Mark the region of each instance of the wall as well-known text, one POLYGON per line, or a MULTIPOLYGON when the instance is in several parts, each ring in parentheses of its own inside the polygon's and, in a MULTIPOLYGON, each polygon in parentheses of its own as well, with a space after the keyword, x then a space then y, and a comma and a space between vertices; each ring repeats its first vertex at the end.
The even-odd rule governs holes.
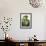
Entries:
MULTIPOLYGON (((32 8, 30 5, 28 0, 0 0, 0 16, 3 17, 4 16, 9 17, 13 17, 13 20, 12 25, 10 31, 7 32, 11 35, 9 36, 14 38, 12 39, 21 40, 28 40, 30 36, 31 37, 35 34, 36 34, 38 39, 41 40, 46 40, 45 35, 46 37, 45 33, 46 35, 45 30, 46 30, 45 27, 45 20, 46 22, 45 18, 46 12, 45 14, 46 10, 45 8, 32 8), (32 29, 20 29, 20 13, 32 13, 32 29)), ((1 39, 3 38, 4 40, 3 36, 2 38, 3 35, 1 33, 3 32, 1 30, 0 33, 2 36, 1 37, 0 35, 0 40, 1 39)), ((4 34, 5 33, 3 33, 3 34, 4 34)))

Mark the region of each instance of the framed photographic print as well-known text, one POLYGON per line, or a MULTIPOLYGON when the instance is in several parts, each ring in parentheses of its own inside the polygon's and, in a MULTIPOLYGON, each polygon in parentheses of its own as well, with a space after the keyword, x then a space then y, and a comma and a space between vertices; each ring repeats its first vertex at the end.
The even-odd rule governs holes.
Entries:
POLYGON ((32 13, 20 13, 20 28, 23 29, 32 29, 32 13))

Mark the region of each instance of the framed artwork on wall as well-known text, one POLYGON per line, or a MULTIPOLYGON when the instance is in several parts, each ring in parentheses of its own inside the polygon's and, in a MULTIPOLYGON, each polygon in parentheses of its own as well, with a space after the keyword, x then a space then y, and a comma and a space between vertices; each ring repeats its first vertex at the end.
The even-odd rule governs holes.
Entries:
POLYGON ((23 29, 32 29, 32 13, 20 13, 20 28, 23 29))

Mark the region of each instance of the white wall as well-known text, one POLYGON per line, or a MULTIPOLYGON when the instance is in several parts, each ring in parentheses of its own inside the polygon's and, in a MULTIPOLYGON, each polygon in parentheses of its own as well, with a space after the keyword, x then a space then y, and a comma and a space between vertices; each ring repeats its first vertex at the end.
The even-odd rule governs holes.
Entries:
MULTIPOLYGON (((0 15, 1 17, 5 16, 8 17, 6 16, 11 17, 13 17, 13 20, 12 25, 10 31, 7 31, 11 34, 9 35, 13 35, 11 36, 10 37, 14 36, 13 37, 15 38, 13 39, 20 40, 26 40, 30 38, 28 37, 32 37, 35 33, 36 34, 38 39, 41 40, 45 40, 46 38, 45 39, 46 35, 45 36, 46 33, 45 32, 46 28, 45 30, 46 25, 45 27, 45 20, 46 22, 45 18, 46 12, 45 14, 46 10, 45 8, 32 8, 30 5, 28 0, 0 0, 0 15), (32 13, 32 29, 20 29, 20 13, 32 13), (45 34, 44 35, 44 33, 45 33, 45 34)), ((2 38, 2 37, 1 35, 0 37, 1 40, 2 38)), ((2 30, 0 33, 0 36, 1 34, 2 30)))

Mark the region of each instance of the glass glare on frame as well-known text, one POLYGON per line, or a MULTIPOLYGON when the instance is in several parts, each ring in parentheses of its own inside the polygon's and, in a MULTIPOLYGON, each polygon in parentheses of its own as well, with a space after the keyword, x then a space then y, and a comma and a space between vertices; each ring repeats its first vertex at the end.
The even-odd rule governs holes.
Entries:
POLYGON ((34 8, 42 7, 45 6, 45 0, 29 0, 30 5, 34 8))

